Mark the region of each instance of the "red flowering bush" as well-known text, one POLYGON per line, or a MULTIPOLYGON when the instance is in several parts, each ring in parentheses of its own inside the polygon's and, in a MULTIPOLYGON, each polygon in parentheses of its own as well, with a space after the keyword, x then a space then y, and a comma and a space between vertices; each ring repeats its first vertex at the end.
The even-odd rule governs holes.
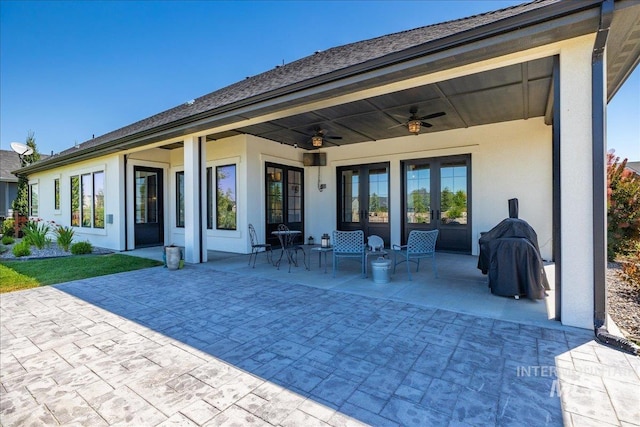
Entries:
POLYGON ((607 190, 608 206, 608 227, 607 231, 608 243, 608 260, 613 261, 617 255, 626 255, 634 250, 640 240, 640 176, 625 168, 628 160, 619 161, 619 157, 615 157, 612 151, 607 154, 607 176, 608 186, 607 190))

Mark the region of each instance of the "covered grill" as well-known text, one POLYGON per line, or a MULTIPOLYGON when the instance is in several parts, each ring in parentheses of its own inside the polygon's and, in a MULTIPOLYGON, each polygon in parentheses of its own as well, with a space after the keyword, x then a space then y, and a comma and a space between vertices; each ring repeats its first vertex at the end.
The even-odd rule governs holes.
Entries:
POLYGON ((544 264, 541 257, 536 234, 534 230, 526 221, 516 218, 507 218, 501 222, 488 232, 482 235, 479 242, 480 248, 478 267, 484 274, 488 274, 489 284, 492 293, 501 296, 512 296, 516 297, 525 296, 531 299, 543 299, 546 295, 545 291, 550 289, 544 270, 544 264))

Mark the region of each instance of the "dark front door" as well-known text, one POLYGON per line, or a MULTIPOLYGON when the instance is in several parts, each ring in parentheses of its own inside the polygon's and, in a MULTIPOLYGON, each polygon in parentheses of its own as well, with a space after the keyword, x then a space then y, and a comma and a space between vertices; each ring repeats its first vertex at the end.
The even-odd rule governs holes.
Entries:
POLYGON ((266 173, 265 177, 266 189, 266 232, 265 241, 275 246, 279 246, 279 239, 270 233, 277 231, 278 224, 284 224, 291 230, 297 230, 302 232, 300 239, 297 243, 303 243, 304 231, 304 169, 271 163, 266 163, 266 173))
POLYGON ((141 167, 134 167, 134 183, 135 225, 134 229, 135 239, 135 247, 156 246, 163 245, 164 241, 163 202, 163 170, 155 168, 141 167))
POLYGON ((471 253, 470 162, 470 155, 457 156, 412 160, 403 162, 403 210, 404 214, 403 229, 403 243, 405 243, 411 230, 439 230, 437 250, 471 253))
POLYGON ((384 241, 386 246, 390 246, 389 197, 389 162, 337 168, 339 186, 338 203, 338 228, 345 231, 364 230, 365 238, 371 235, 379 235, 384 241))

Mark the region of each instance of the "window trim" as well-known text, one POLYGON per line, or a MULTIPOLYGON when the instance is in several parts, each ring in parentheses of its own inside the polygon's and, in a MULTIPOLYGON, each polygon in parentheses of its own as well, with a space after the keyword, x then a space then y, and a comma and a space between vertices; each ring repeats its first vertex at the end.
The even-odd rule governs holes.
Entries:
MULTIPOLYGON (((237 204, 237 192, 238 184, 237 163, 231 163, 225 164, 215 165, 215 196, 212 198, 215 199, 215 230, 232 231, 237 231, 238 227, 237 204), (234 170, 234 177, 233 186, 235 210, 236 214, 235 220, 235 224, 234 228, 229 228, 221 227, 218 220, 219 216, 219 201, 218 194, 219 178, 218 170, 222 168, 227 168, 232 166, 234 170)), ((213 179, 213 172, 212 177, 213 179)), ((213 191, 213 185, 212 188, 213 191)))
POLYGON ((54 178, 54 209, 55 213, 59 213, 60 211, 61 199, 61 194, 60 177, 56 177, 58 178, 54 178))
POLYGON ((80 228, 86 230, 105 230, 106 224, 106 188, 107 184, 106 175, 106 167, 82 170, 70 175, 69 176, 69 193, 70 221, 71 227, 80 228), (97 226, 96 215, 96 197, 95 176, 101 173, 103 177, 102 182, 103 212, 102 226, 97 226), (83 199, 85 196, 83 193, 83 178, 89 177, 88 185, 91 192, 89 202, 89 211, 85 213, 83 199), (75 200, 78 204, 77 208, 78 216, 78 223, 74 224, 74 199, 73 195, 74 189, 74 179, 77 179, 78 193, 77 199, 75 200), (88 223, 84 223, 85 215, 89 217, 88 223))
POLYGON ((40 203, 39 194, 39 180, 30 180, 28 183, 28 217, 38 217, 39 213, 39 207, 40 203), (33 191, 34 185, 36 188, 36 211, 34 215, 33 211, 33 191))
POLYGON ((176 216, 175 223, 176 228, 185 228, 185 217, 184 213, 185 209, 184 194, 184 175, 185 173, 183 169, 182 171, 175 171, 175 189, 176 201, 175 206, 176 210, 175 212, 176 216), (181 206, 180 199, 180 195, 182 192, 182 210, 183 214, 181 219, 180 210, 181 206), (180 188, 180 181, 179 176, 183 177, 182 178, 182 188, 180 188))

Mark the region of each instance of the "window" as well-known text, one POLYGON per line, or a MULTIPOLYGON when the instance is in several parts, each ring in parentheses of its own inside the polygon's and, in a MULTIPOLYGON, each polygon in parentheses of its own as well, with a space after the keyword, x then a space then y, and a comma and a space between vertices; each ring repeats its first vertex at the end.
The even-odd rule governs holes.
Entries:
POLYGON ((104 172, 95 172, 93 175, 93 184, 94 206, 93 205, 94 228, 104 228, 105 218, 104 193, 104 172))
POLYGON ((181 172, 176 172, 176 227, 185 227, 185 207, 184 196, 185 198, 184 189, 184 171, 179 171, 181 172))
POLYGON ((236 165, 216 166, 216 229, 235 230, 237 226, 236 215, 236 165))
POLYGON ((60 180, 61 179, 57 178, 54 181, 54 209, 56 210, 60 210, 60 180))
POLYGON ((38 216, 38 184, 33 184, 29 185, 29 215, 32 216, 38 216))
POLYGON ((213 229, 213 217, 214 213, 213 204, 213 186, 212 182, 213 178, 213 172, 212 167, 206 167, 206 192, 207 214, 207 229, 213 229))
POLYGON ((70 178, 71 184, 71 225, 76 227, 80 226, 80 183, 79 176, 75 175, 70 178))
POLYGON ((81 177, 81 223, 82 227, 91 227, 91 209, 92 193, 91 178, 91 174, 82 174, 81 177))
POLYGON ((105 220, 104 187, 104 171, 98 171, 96 172, 73 176, 71 178, 71 225, 76 227, 80 226, 88 228, 104 228, 105 220))

